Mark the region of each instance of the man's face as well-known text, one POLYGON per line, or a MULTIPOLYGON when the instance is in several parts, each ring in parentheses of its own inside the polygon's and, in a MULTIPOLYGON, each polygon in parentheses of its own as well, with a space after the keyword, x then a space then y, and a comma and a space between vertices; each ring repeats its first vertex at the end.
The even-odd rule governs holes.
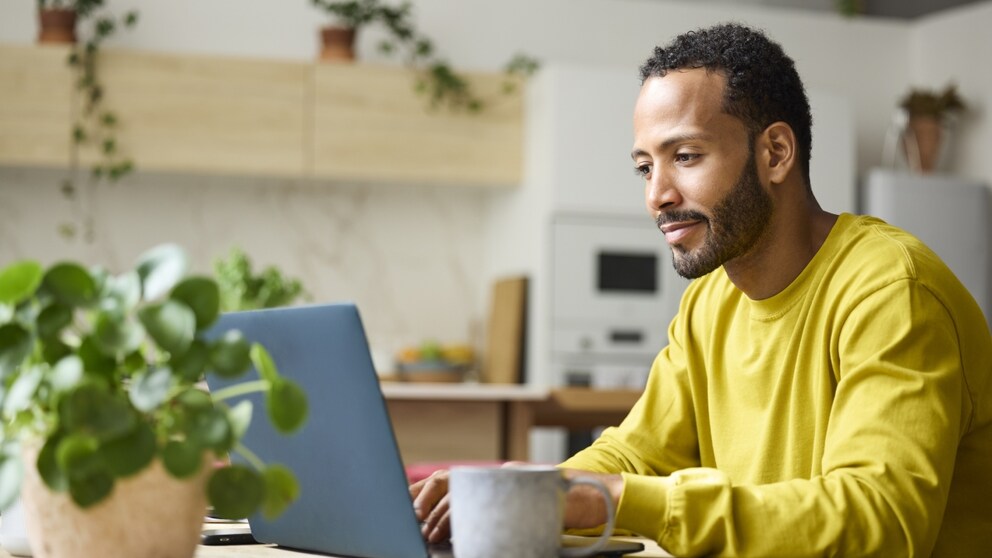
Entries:
POLYGON ((696 69, 671 72, 664 77, 649 78, 643 85, 634 112, 635 143, 632 154, 637 172, 646 180, 645 191, 647 207, 672 249, 674 268, 685 278, 698 278, 749 252, 758 243, 768 226, 773 210, 772 200, 761 184, 755 164, 752 141, 742 121, 722 111, 724 80, 722 75, 696 69))

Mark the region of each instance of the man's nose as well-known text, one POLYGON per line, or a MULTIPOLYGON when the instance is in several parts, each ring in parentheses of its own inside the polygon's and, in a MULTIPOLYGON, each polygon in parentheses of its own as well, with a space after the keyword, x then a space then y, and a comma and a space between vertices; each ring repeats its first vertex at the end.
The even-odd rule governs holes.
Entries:
POLYGON ((664 210, 676 205, 680 202, 680 195, 672 180, 661 172, 654 172, 646 183, 645 188, 646 205, 649 211, 656 212, 664 210))

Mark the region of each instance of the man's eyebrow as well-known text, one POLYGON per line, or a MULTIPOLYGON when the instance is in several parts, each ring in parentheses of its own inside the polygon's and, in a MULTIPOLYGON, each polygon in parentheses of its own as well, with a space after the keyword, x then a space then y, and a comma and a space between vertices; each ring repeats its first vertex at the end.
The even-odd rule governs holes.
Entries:
MULTIPOLYGON (((659 150, 663 151, 671 147, 672 145, 691 141, 710 141, 711 136, 709 134, 701 133, 687 133, 673 136, 666 139, 658 145, 659 150)), ((640 156, 648 155, 649 154, 645 151, 636 147, 631 153, 631 157, 635 160, 640 156)))

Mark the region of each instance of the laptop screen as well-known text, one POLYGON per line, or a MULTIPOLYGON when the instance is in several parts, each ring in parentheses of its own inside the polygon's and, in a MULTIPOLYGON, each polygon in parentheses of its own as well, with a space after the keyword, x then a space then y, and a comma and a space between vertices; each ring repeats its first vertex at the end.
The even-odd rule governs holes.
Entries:
MULTIPOLYGON (((248 518, 255 538, 261 542, 314 551, 357 557, 386 558, 427 557, 427 550, 412 508, 405 474, 357 308, 352 304, 332 304, 227 313, 211 328, 210 335, 216 337, 231 329, 239 329, 248 341, 261 343, 269 352, 281 374, 298 382, 309 398, 309 411, 306 423, 296 434, 280 435, 259 413, 266 412, 261 393, 229 401, 232 406, 245 398, 253 401, 255 417, 241 443, 267 463, 283 463, 297 475, 301 490, 300 498, 275 520, 266 520, 259 515, 248 518)), ((208 386, 212 391, 259 376, 252 370, 235 381, 208 376, 208 386)), ((246 463, 235 453, 234 462, 246 463)))

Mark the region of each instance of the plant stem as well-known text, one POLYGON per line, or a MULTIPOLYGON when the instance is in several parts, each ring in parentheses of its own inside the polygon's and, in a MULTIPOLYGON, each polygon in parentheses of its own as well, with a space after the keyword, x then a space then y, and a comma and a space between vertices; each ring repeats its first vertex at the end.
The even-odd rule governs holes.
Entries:
POLYGON ((260 379, 231 386, 221 389, 211 395, 214 401, 221 401, 235 397, 251 393, 268 391, 270 386, 268 381, 260 379))
POLYGON ((255 454, 245 446, 239 442, 234 448, 234 451, 241 455, 255 468, 260 472, 265 469, 265 463, 255 454))

